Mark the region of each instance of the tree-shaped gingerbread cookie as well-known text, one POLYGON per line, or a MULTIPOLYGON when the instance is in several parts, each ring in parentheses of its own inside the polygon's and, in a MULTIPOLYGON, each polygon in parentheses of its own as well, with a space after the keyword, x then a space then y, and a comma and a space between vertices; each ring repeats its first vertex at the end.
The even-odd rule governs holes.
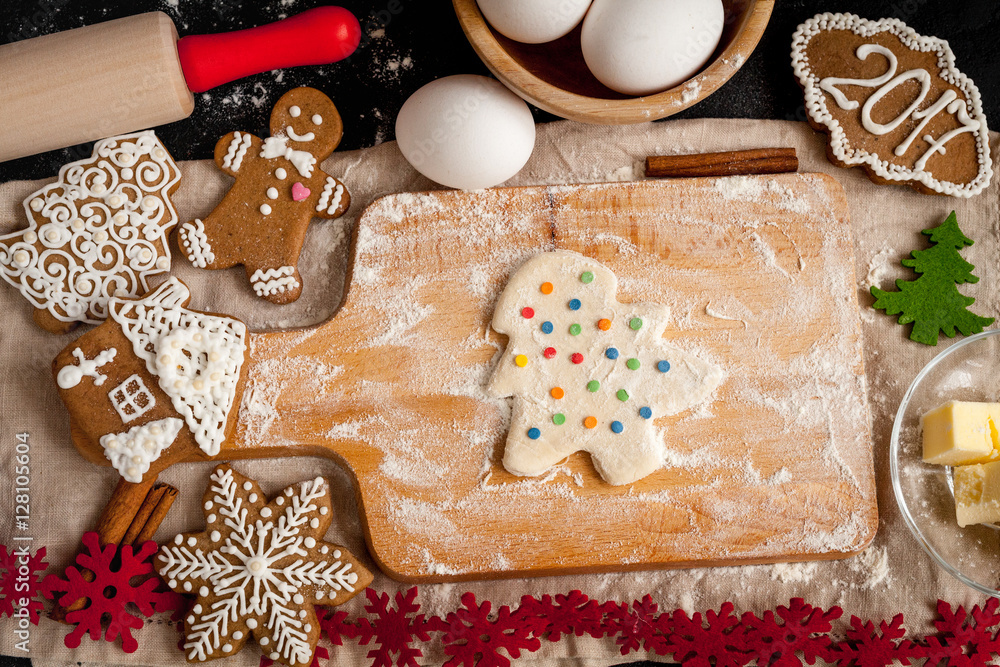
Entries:
POLYGON ((309 223, 313 217, 332 219, 344 214, 350 204, 350 195, 340 181, 322 171, 318 166, 338 145, 343 133, 342 120, 333 102, 319 90, 303 87, 286 92, 277 102, 270 117, 271 137, 263 140, 249 133, 233 132, 221 138, 215 147, 215 161, 221 170, 237 180, 221 202, 204 220, 196 219, 180 226, 178 234, 180 249, 197 268, 222 269, 242 264, 257 296, 277 304, 288 304, 299 298, 303 286, 297 265, 309 223))

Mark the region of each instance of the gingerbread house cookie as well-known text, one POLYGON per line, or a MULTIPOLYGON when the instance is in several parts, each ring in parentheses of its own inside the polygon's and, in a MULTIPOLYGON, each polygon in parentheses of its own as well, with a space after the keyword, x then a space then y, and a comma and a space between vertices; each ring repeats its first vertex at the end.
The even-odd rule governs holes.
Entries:
POLYGON ((956 68, 954 54, 945 40, 920 35, 897 19, 866 20, 852 14, 822 14, 805 21, 794 34, 792 53, 793 69, 805 93, 806 111, 811 126, 829 135, 828 158, 842 167, 862 166, 875 183, 903 183, 925 193, 969 197, 980 193, 992 179, 988 130, 979 91, 973 82, 956 68))
POLYGON ((333 152, 342 137, 343 126, 335 105, 324 93, 311 88, 295 88, 281 97, 273 109, 270 121, 271 136, 263 140, 249 133, 233 132, 221 138, 215 149, 215 162, 222 171, 237 179, 221 203, 203 220, 196 219, 180 226, 178 234, 180 249, 197 268, 220 269, 243 265, 256 295, 277 304, 291 303, 301 295, 302 283, 297 264, 309 223, 315 217, 331 219, 341 216, 350 206, 350 197, 343 183, 322 171, 318 165, 333 152))

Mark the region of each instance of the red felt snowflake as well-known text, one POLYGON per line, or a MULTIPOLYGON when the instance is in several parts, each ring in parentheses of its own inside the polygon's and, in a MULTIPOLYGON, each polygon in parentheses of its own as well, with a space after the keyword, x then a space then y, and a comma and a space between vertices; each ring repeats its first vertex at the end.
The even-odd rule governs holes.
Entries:
POLYGON ((605 626, 608 635, 617 635, 616 642, 619 646, 622 655, 644 648, 648 651, 663 655, 669 652, 665 635, 660 626, 663 622, 670 623, 669 615, 657 616, 658 605, 652 601, 651 596, 647 595, 640 601, 634 601, 631 606, 627 603, 607 602, 603 607, 606 614, 605 626))
POLYGON ((161 581, 153 575, 151 557, 157 550, 156 542, 148 541, 135 554, 131 545, 121 547, 118 568, 113 569, 117 548, 113 543, 101 549, 97 533, 89 532, 81 538, 86 550, 76 556, 77 565, 94 573, 94 581, 88 581, 77 567, 71 566, 66 569, 65 579, 51 573, 42 583, 43 594, 50 599, 57 598, 58 605, 69 606, 78 599, 85 598, 90 602, 84 608, 67 614, 66 621, 77 626, 65 637, 65 645, 70 648, 79 647, 83 634, 88 634, 95 642, 101 638, 102 624, 108 625, 104 639, 111 642, 121 636, 123 650, 128 653, 134 652, 139 645, 131 634, 131 629, 141 629, 143 621, 127 609, 128 602, 135 604, 141 614, 147 618, 155 612, 178 611, 180 596, 167 592, 156 591, 161 581))
POLYGON ((839 643, 831 649, 830 656, 841 667, 886 667, 894 664, 897 660, 904 665, 911 665, 911 659, 922 657, 922 648, 903 638, 907 630, 902 626, 903 614, 897 614, 889 624, 882 620, 877 630, 873 622, 863 622, 856 616, 850 617, 851 628, 847 630, 847 639, 839 643))
POLYGON ((328 613, 322 613, 318 608, 317 612, 322 633, 326 635, 329 641, 334 645, 339 646, 343 646, 343 638, 353 639, 357 637, 359 632, 357 626, 347 621, 347 613, 343 611, 328 610, 328 613))
POLYGON ((528 595, 523 596, 519 607, 515 614, 520 619, 531 626, 534 636, 541 638, 545 637, 551 642, 557 642, 565 635, 575 635, 579 637, 587 634, 594 638, 604 637, 610 630, 604 627, 604 610, 601 604, 576 589, 566 595, 558 594, 553 597, 547 594, 538 599, 528 595))
POLYGON ((993 654, 1000 653, 1000 637, 996 636, 995 626, 1000 625, 1000 616, 997 612, 1000 601, 996 598, 990 598, 984 607, 975 606, 970 615, 960 606, 953 612, 951 606, 943 601, 939 600, 937 606, 939 618, 935 623, 940 635, 928 637, 924 648, 927 658, 926 667, 934 667, 944 660, 949 667, 981 667, 991 663, 993 654))
POLYGON ((464 607, 448 614, 445 620, 447 631, 444 637, 444 652, 452 657, 445 663, 445 667, 509 667, 511 660, 498 652, 503 648, 511 658, 519 658, 522 650, 533 652, 540 648, 540 640, 532 635, 532 628, 513 615, 508 606, 499 607, 495 621, 489 620, 491 604, 488 600, 477 606, 475 595, 469 591, 460 597, 464 607))
POLYGON ((805 603, 802 598, 792 598, 788 607, 779 606, 776 613, 767 610, 761 619, 749 612, 743 614, 741 622, 746 631, 745 645, 756 656, 758 664, 773 667, 799 667, 802 663, 795 652, 801 651, 807 664, 813 665, 818 657, 828 659, 831 640, 827 634, 832 630, 832 621, 841 617, 843 611, 837 606, 826 612, 805 603), (782 622, 778 622, 776 615, 782 622))
POLYGON ((753 656, 746 652, 744 631, 740 623, 740 619, 733 614, 734 606, 726 601, 718 612, 711 610, 706 612, 708 627, 703 626, 701 613, 696 612, 690 619, 684 610, 675 610, 671 616, 671 627, 668 634, 666 648, 668 652, 673 653, 674 660, 688 667, 740 667, 750 662, 753 656))
MULTIPOLYGON (((330 656, 329 651, 324 647, 317 646, 315 650, 313 658, 310 664, 310 667, 320 667, 319 660, 329 660, 330 656)), ((275 661, 262 655, 259 663, 259 667, 270 667, 275 664, 275 661)))
POLYGON ((418 588, 413 587, 405 593, 397 592, 395 596, 396 608, 389 608, 389 594, 379 595, 371 589, 365 590, 368 600, 365 609, 369 614, 375 614, 374 623, 367 618, 358 619, 356 635, 361 645, 367 645, 374 637, 377 647, 368 652, 368 657, 373 659, 372 667, 418 667, 417 659, 423 656, 422 650, 413 646, 415 638, 425 642, 430 640, 430 633, 445 630, 443 623, 437 616, 426 619, 424 614, 418 614, 421 606, 415 602, 418 588))
POLYGON ((27 611, 30 622, 37 625, 43 604, 38 595, 41 591, 41 575, 49 565, 44 561, 46 549, 41 547, 33 556, 18 549, 8 552, 7 547, 0 544, 0 569, 3 573, 0 577, 0 617, 4 616, 13 617, 17 611, 15 607, 21 608, 20 601, 26 599, 28 604, 23 606, 27 611))

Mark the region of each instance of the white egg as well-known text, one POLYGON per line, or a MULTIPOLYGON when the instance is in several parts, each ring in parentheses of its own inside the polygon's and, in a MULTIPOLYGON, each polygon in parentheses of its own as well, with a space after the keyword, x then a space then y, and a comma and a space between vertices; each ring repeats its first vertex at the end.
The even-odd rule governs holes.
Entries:
POLYGON ((640 96, 661 92, 687 80, 704 66, 718 45, 721 37, 724 23, 724 8, 721 0, 595 0, 583 23, 582 36, 582 49, 585 61, 597 79, 613 90, 629 95, 640 96))
POLYGON ((534 44, 548 42, 564 36, 583 20, 593 0, 478 0, 479 7, 491 26, 506 37, 519 42, 534 44))
POLYGON ((533 118, 527 104, 497 81, 478 75, 455 75, 436 80, 417 90, 403 105, 396 120, 396 136, 399 148, 409 163, 419 172, 435 182, 454 188, 470 190, 485 188, 500 184, 517 174, 528 160, 534 147, 535 129, 533 118))

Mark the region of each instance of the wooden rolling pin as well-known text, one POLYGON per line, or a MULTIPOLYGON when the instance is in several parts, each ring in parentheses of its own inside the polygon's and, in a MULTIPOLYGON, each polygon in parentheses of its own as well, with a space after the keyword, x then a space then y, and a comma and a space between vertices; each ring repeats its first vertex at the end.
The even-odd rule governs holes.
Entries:
POLYGON ((179 120, 189 116, 194 106, 193 92, 201 92, 241 77, 283 67, 332 63, 347 57, 359 46, 361 30, 357 19, 344 7, 318 7, 276 23, 232 33, 189 36, 179 39, 173 21, 162 12, 146 13, 0 46, 0 86, 5 96, 0 108, 0 162, 179 120))

